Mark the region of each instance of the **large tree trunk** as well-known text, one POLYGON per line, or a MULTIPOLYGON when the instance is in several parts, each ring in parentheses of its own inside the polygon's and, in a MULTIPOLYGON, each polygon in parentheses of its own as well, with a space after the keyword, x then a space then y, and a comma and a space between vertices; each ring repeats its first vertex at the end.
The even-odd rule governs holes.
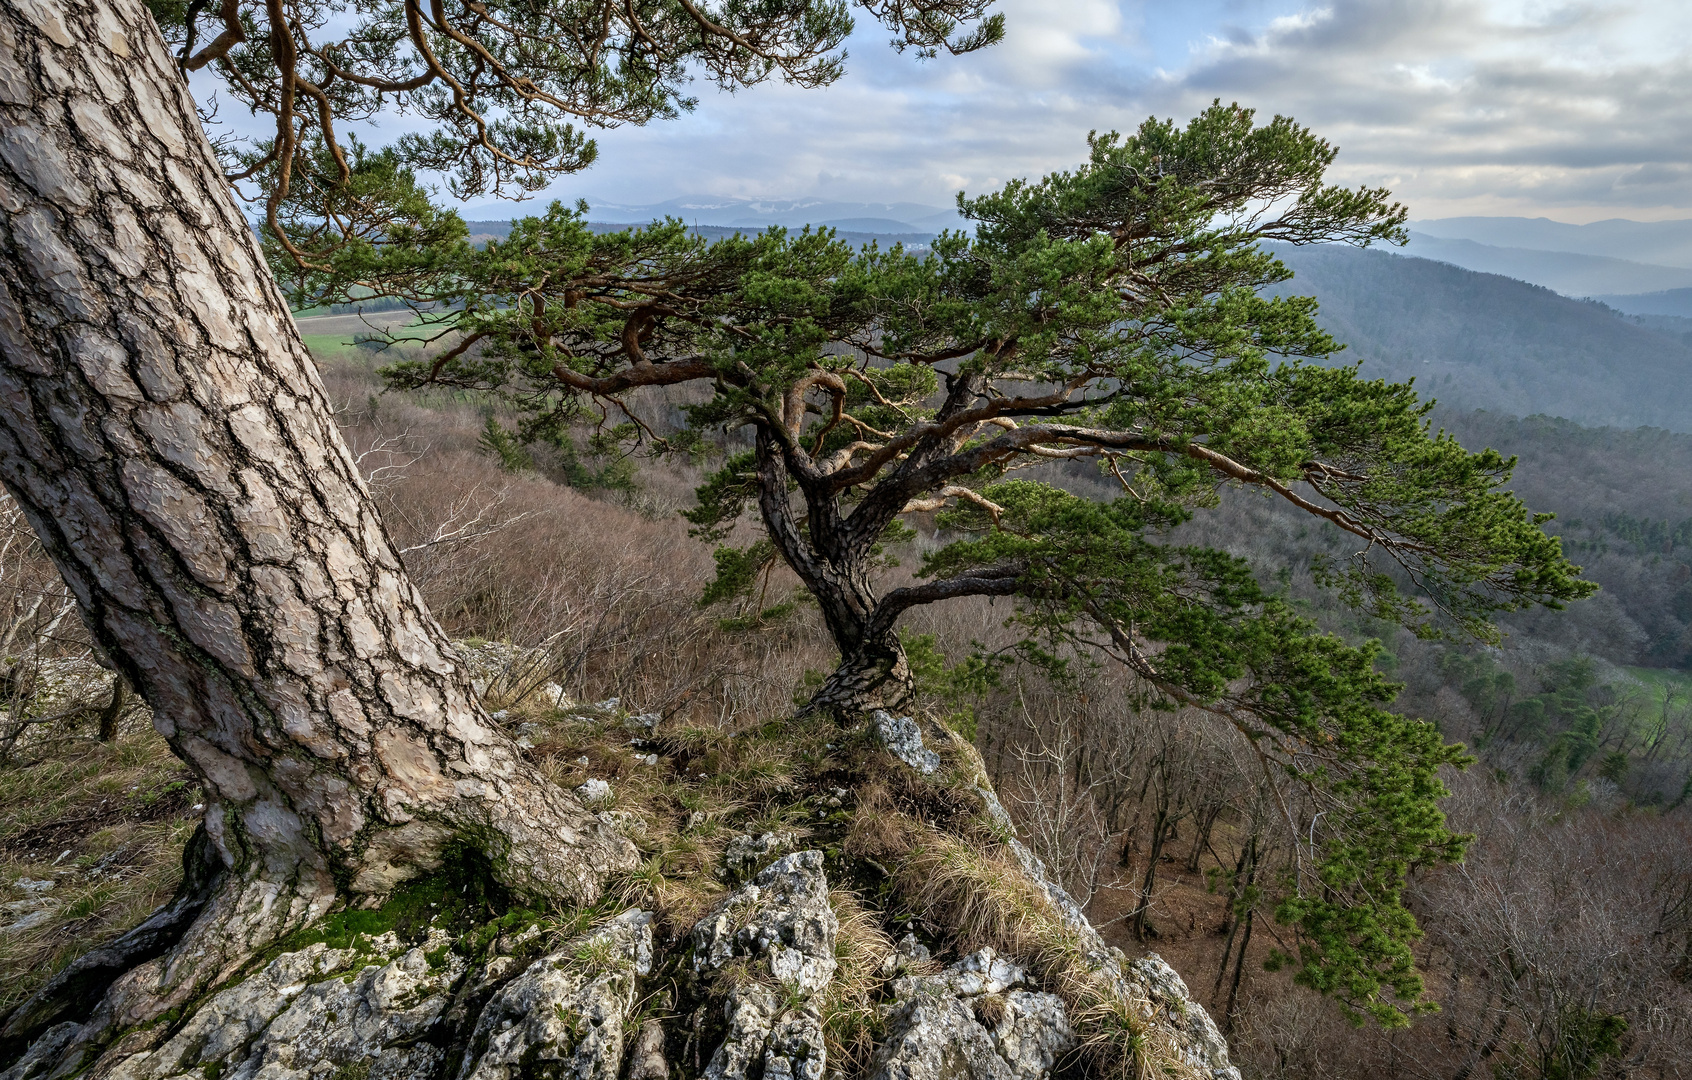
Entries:
POLYGON ((203 783, 208 811, 191 850, 183 895, 127 938, 71 970, 10 1016, 0 1036, 13 1047, 47 1024, 99 1004, 83 1043, 93 1045, 206 990, 267 942, 317 917, 346 894, 377 894, 438 865, 444 844, 460 836, 487 853, 498 876, 520 894, 591 900, 606 872, 634 865, 634 848, 535 771, 483 712, 449 644, 406 575, 342 439, 313 365, 201 130, 191 101, 142 0, 0 0, 0 473, 78 598, 86 621, 119 670, 153 707, 158 730, 203 783))
POLYGON ((903 648, 895 634, 876 639, 860 641, 850 654, 843 653, 842 661, 807 704, 807 710, 828 712, 845 717, 857 716, 874 709, 897 709, 907 702, 913 690, 911 675, 903 648))

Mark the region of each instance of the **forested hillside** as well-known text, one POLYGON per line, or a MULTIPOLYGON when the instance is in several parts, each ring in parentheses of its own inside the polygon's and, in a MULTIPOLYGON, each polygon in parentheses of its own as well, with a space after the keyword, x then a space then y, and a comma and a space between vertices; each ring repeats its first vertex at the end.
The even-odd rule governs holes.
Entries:
POLYGON ((1339 360, 1363 359, 1364 374, 1394 381, 1415 378, 1418 390, 1450 407, 1467 410, 1479 408, 1521 416, 1540 414, 1565 417, 1589 425, 1661 427, 1673 431, 1692 431, 1692 349, 1685 342, 1631 323, 1602 305, 1568 299, 1546 289, 1508 278, 1381 251, 1325 248, 1284 250, 1279 254, 1298 276, 1278 289, 1283 295, 1312 294, 1320 300, 1322 325, 1349 347, 1339 360))

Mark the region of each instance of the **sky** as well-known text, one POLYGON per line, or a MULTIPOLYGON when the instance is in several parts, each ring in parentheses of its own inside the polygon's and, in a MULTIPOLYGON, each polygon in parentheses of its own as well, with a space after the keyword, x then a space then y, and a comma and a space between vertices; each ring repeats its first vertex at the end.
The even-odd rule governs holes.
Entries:
MULTIPOLYGON (((1084 158, 1089 130, 1130 130, 1149 116, 1186 121, 1215 99, 1294 118, 1340 147, 1331 180, 1386 186, 1410 207, 1412 220, 1467 215, 1540 216, 1576 224, 1617 217, 1648 221, 1692 217, 1692 0, 997 0, 1008 24, 1004 43, 974 54, 921 61, 888 48, 889 32, 863 16, 848 46, 847 75, 828 89, 803 90, 775 82, 729 94, 697 82, 698 109, 676 120, 595 132, 602 153, 590 170, 560 180, 538 197, 645 205, 690 196, 917 203, 950 208, 957 193, 994 191, 1007 180, 1071 167, 1084 158)), ((534 207, 482 201, 463 207, 467 218, 506 218, 534 207)), ((385 130, 359 132, 375 146, 391 141, 401 129, 396 119, 385 130)), ((209 69, 192 80, 202 101, 211 89, 209 69)))
POLYGON ((1128 130, 1150 115, 1185 121, 1215 98, 1294 117, 1341 148, 1332 179, 1388 186, 1419 219, 1473 214, 1539 216, 1576 223, 1615 217, 1649 220, 1692 217, 1692 4, 1681 0, 1594 0, 1566 3, 1525 0, 1337 0, 1316 4, 1271 0, 999 0, 1007 21, 1007 41, 983 52, 922 62, 887 48, 887 31, 860 17, 843 80, 822 91, 769 84, 729 95, 699 83, 699 107, 679 120, 597 133, 601 160, 588 171, 559 181, 542 196, 650 204, 690 194, 950 205, 956 192, 994 190, 1007 179, 1070 167, 1082 159, 1089 130, 1128 130))

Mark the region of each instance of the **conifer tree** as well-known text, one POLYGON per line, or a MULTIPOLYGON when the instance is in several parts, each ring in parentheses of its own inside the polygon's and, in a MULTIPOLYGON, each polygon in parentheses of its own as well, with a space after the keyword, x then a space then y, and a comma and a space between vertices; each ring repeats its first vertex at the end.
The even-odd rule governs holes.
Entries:
POLYGON ((435 304, 452 347, 386 369, 392 386, 452 385, 505 395, 525 412, 524 438, 551 437, 593 409, 623 435, 658 452, 694 452, 721 431, 749 434, 752 448, 727 455, 687 514, 700 538, 720 542, 737 521, 756 519, 765 539, 717 558, 743 585, 757 575, 754 559, 782 558, 817 602, 842 659, 807 706, 848 716, 905 702, 912 680, 897 621, 910 608, 967 596, 1010 597, 1024 657, 1055 665, 1066 650, 1110 656, 1140 676, 1154 705, 1198 707, 1224 717, 1323 808, 1278 914, 1301 932, 1300 978, 1388 1021, 1419 998, 1409 945, 1417 929, 1398 897, 1408 867, 1458 858, 1463 844, 1439 814, 1439 768, 1466 760, 1428 723, 1388 711, 1396 689, 1374 669, 1375 644, 1347 645, 1265 590, 1242 559, 1173 541, 1169 534, 1232 485, 1259 489, 1357 541, 1355 558, 1317 571, 1347 604, 1420 633, 1495 637, 1494 612, 1576 600, 1592 591, 1535 515, 1506 490, 1513 462, 1490 450, 1472 454, 1431 427, 1413 387, 1361 379, 1355 365, 1326 363, 1341 347, 1317 326, 1314 300, 1262 295, 1292 275, 1264 244, 1404 242, 1405 210, 1379 188, 1343 189, 1323 182, 1335 148, 1285 117, 1258 125, 1251 110, 1217 103, 1184 127, 1151 119, 1130 135, 1095 135, 1081 167, 959 202, 975 233, 942 235, 927 252, 854 250, 828 232, 779 230, 707 244, 678 221, 596 235, 579 206, 516 222, 508 239, 486 245, 392 240, 347 249, 334 270, 301 282, 322 296, 357 284, 435 304), (877 551, 910 514, 936 512, 943 545, 923 558, 916 583, 878 590, 877 551), (684 383, 709 391, 677 431, 639 421, 630 394, 684 383), (1031 465, 1091 462, 1117 487, 1109 500, 1077 495, 1031 465))
MULTIPOLYGON (((573 4, 400 0, 0 0, 0 478, 65 578, 101 650, 152 708, 156 726, 205 791, 206 817, 188 844, 179 893, 135 928, 72 962, 0 1022, 0 1066, 53 1030, 35 1066, 53 1074, 103 1073, 168 1030, 151 1022, 233 977, 254 954, 341 904, 365 902, 441 865, 455 845, 486 860, 494 877, 518 896, 585 902, 598 897, 605 875, 634 865, 634 846, 534 767, 482 709, 464 667, 408 577, 334 420, 329 401, 234 191, 258 195, 269 236, 296 272, 319 270, 368 241, 403 235, 400 218, 460 229, 405 170, 441 169, 457 194, 517 194, 592 162, 595 147, 578 126, 642 123, 692 107, 684 86, 691 71, 729 88, 777 77, 816 87, 840 77, 852 6, 833 0, 711 4, 692 0, 596 0, 573 4), (208 141, 184 74, 217 72, 229 98, 274 121, 272 137, 250 145, 208 141), (376 151, 346 136, 347 126, 397 106, 433 125, 376 151)), ((968 51, 998 40, 1002 24, 974 0, 863 0, 858 6, 921 55, 968 51)))

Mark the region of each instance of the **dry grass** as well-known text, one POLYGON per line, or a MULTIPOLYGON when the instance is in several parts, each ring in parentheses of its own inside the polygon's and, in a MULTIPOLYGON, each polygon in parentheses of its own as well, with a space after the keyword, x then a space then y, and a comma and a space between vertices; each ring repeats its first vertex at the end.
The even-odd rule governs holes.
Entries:
POLYGON ((0 933, 0 968, 7 976, 0 988, 0 1013, 4 1013, 77 955, 136 924, 171 895, 179 879, 181 851, 199 816, 190 809, 199 792, 163 741, 149 729, 128 732, 107 745, 87 739, 61 742, 36 761, 0 770, 0 896, 10 905, 33 897, 16 883, 22 878, 53 881, 50 920, 31 929, 0 933))
MULTIPOLYGON (((892 890, 906 909, 921 913, 925 925, 940 934, 960 955, 987 946, 1023 965, 1066 1002, 1090 1075, 1148 1080, 1152 1077, 1199 1077, 1180 1057, 1168 1031, 1154 1023, 1154 1008, 1146 998, 1123 996, 1116 982, 1092 965, 1077 934, 1066 925, 1045 894, 1027 874, 984 814, 954 818, 946 831, 900 808, 911 801, 886 781, 869 780, 859 788, 857 808, 843 846, 846 853, 886 870, 892 890)), ((950 766, 936 786, 958 794, 961 781, 976 779, 981 770, 980 758, 959 738, 943 748, 950 766)), ((907 787, 913 774, 893 768, 883 774, 907 787)))
POLYGON ((866 1073, 883 1026, 878 1005, 885 980, 884 963, 893 952, 893 943, 882 928, 879 914, 864 906, 852 892, 837 887, 830 892, 830 904, 839 922, 835 951, 837 971, 818 1001, 831 1067, 851 1077, 866 1073))

